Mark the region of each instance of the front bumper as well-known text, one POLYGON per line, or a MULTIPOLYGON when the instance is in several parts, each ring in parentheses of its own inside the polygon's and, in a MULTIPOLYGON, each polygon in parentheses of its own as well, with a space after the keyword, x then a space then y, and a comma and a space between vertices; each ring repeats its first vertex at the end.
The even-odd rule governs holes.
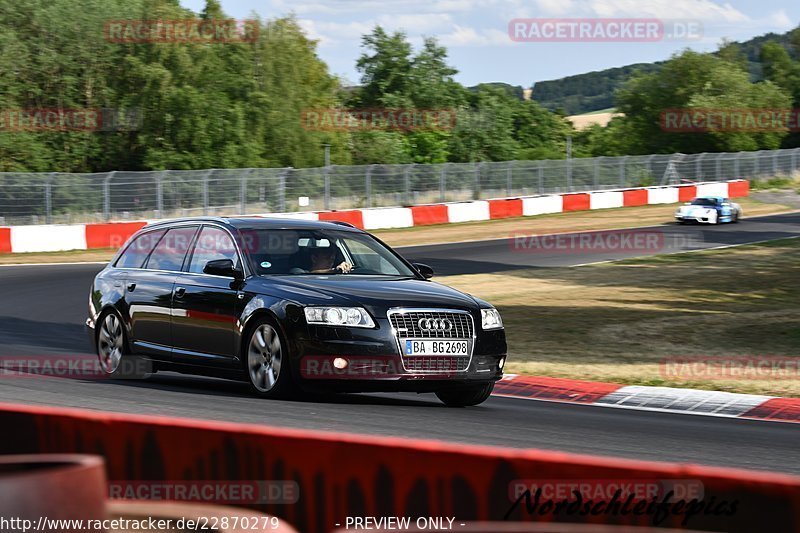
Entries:
POLYGON ((293 366, 294 376, 307 385, 344 390, 377 391, 419 391, 440 390, 444 387, 482 383, 499 380, 502 376, 507 350, 504 330, 478 331, 474 340, 471 357, 465 370, 455 370, 457 366, 446 356, 430 356, 426 371, 409 371, 399 351, 397 341, 387 319, 377 319, 375 329, 350 328, 323 326, 308 326, 293 340, 295 357, 293 366))

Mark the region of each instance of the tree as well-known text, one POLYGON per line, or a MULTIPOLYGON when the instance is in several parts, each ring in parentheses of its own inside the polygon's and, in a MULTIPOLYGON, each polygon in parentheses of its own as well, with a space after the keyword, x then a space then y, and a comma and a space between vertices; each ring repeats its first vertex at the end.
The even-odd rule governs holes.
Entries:
POLYGON ((362 47, 367 50, 357 59, 356 68, 361 74, 362 86, 356 97, 357 105, 368 108, 373 107, 406 108, 412 107, 409 96, 411 92, 412 68, 411 46, 403 32, 396 32, 389 34, 380 26, 376 26, 371 33, 362 37, 362 47))
POLYGON ((669 60, 659 72, 634 78, 617 93, 618 108, 625 116, 621 121, 631 136, 627 148, 628 153, 634 154, 682 152, 687 153, 765 149, 778 147, 786 131, 780 131, 763 133, 742 131, 716 131, 708 133, 665 131, 662 122, 662 114, 671 110, 708 109, 738 110, 751 109, 789 109, 792 101, 786 92, 771 82, 752 84, 748 73, 739 63, 733 63, 715 55, 686 51, 669 60))

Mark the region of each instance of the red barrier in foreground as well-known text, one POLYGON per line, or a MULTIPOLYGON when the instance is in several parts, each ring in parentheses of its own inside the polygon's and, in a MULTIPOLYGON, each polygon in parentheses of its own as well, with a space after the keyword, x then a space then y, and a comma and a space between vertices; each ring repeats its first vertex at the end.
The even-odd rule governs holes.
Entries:
MULTIPOLYGON (((282 517, 302 532, 326 532, 346 524, 347 517, 455 517, 457 522, 481 520, 532 520, 524 503, 514 507, 512 489, 535 479, 556 486, 570 480, 592 487, 627 481, 657 480, 661 483, 700 486, 708 509, 693 516, 686 526, 695 530, 739 532, 761 531, 780 532, 800 531, 800 478, 782 475, 686 465, 652 463, 549 452, 460 445, 426 441, 317 432, 217 422, 105 413, 60 408, 0 404, 0 423, 6 430, 0 442, 0 453, 69 452, 96 453, 106 457, 109 481, 154 480, 286 480, 298 483, 299 500, 294 504, 256 506, 257 510, 282 517)), ((558 519, 575 522, 652 525, 652 516, 588 515, 558 519)), ((674 506, 659 525, 678 527, 686 515, 674 506)), ((552 521, 555 516, 542 505, 531 510, 538 521, 552 521)), ((266 410, 270 402, 261 401, 266 410)))

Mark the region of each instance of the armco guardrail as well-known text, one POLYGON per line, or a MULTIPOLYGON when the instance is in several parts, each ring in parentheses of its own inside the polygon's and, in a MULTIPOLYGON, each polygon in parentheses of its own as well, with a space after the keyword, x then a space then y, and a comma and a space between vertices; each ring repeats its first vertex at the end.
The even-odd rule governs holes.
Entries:
POLYGON ((564 509, 558 514, 541 500, 529 510, 514 490, 519 484, 568 482, 595 486, 655 481, 664 486, 689 486, 697 488, 705 507, 685 521, 690 503, 697 512, 697 496, 678 507, 676 500, 660 515, 659 526, 686 527, 692 530, 738 532, 767 531, 778 533, 800 531, 800 477, 739 470, 574 455, 564 453, 458 445, 439 442, 341 434, 197 420, 154 417, 52 407, 0 404, 0 424, 9 430, 0 442, 0 453, 95 453, 105 456, 109 483, 181 480, 214 480, 225 481, 282 480, 296 483, 296 502, 247 506, 284 519, 304 533, 322 533, 344 526, 355 517, 450 517, 455 522, 512 520, 654 525, 654 513, 577 512, 569 513, 564 509))
MULTIPOLYGON (((476 221, 598 209, 674 203, 688 200, 699 195, 711 195, 734 198, 748 196, 750 183, 742 179, 727 181, 669 186, 582 192, 576 193, 506 198, 414 206, 297 213, 276 213, 255 216, 300 218, 310 220, 337 220, 347 222, 364 229, 373 230, 476 221)), ((0 227, 0 253, 42 252, 120 247, 132 234, 145 225, 145 221, 112 223, 0 227)))

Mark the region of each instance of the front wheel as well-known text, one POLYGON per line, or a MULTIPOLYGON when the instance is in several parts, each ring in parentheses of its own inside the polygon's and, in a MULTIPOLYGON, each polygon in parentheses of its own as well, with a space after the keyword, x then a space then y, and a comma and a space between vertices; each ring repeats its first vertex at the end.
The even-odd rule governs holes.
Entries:
POLYGON ((292 377, 289 365, 288 347, 282 340, 277 324, 269 318, 262 318, 251 329, 245 348, 244 360, 248 382, 252 391, 259 396, 270 398, 281 398, 289 396, 292 391, 292 377))
POLYGON ((448 407, 464 407, 477 405, 488 399, 492 392, 494 387, 494 382, 473 386, 444 390, 436 392, 436 396, 448 407))

